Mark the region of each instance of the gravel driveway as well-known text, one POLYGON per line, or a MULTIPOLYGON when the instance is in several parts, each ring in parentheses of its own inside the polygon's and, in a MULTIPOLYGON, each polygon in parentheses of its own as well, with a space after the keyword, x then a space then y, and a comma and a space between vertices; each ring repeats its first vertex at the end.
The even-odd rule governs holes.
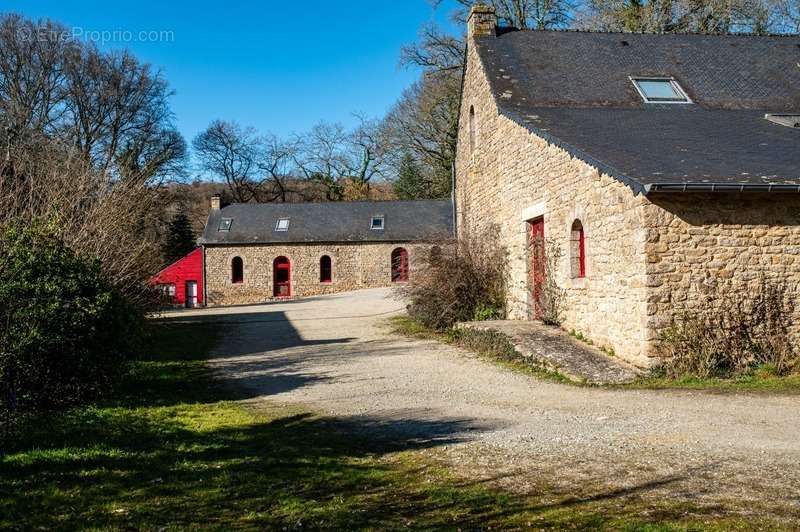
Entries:
POLYGON ((756 512, 774 510, 785 516, 800 516, 800 397, 666 391, 638 391, 583 388, 540 381, 485 362, 460 349, 429 341, 410 340, 389 334, 386 318, 401 311, 403 305, 390 297, 390 291, 379 289, 250 307, 198 310, 191 313, 231 322, 212 363, 224 377, 254 400, 265 399, 272 403, 307 406, 348 421, 365 433, 407 442, 426 441, 465 473, 492 479, 518 490, 534 489, 543 482, 566 493, 646 495, 678 497, 704 504, 720 504, 733 499, 756 512))

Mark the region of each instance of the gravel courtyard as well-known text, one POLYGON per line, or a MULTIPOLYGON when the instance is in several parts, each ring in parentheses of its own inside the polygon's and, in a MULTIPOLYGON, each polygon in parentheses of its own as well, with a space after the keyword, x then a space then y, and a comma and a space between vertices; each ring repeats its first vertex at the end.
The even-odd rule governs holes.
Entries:
POLYGON ((726 510, 735 507, 741 513, 775 512, 788 519, 800 517, 800 397, 665 391, 641 391, 583 388, 545 382, 501 368, 456 348, 429 341, 417 341, 392 335, 386 320, 404 308, 386 289, 379 289, 256 306, 190 311, 178 315, 226 323, 224 336, 211 361, 222 379, 237 387, 251 402, 304 406, 340 419, 368 436, 410 442, 436 442, 427 451, 453 465, 457 472, 522 492, 542 487, 584 498, 641 497, 667 497, 726 510))

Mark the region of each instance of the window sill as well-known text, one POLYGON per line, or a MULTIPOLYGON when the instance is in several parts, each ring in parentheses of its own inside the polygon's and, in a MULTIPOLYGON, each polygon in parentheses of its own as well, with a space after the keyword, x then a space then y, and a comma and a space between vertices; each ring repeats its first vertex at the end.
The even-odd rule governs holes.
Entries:
POLYGON ((579 289, 585 289, 586 287, 587 281, 587 277, 583 276, 585 277, 576 277, 571 279, 571 284, 572 288, 579 289))
POLYGON ((320 284, 326 285, 330 285, 334 283, 331 281, 320 281, 320 284))

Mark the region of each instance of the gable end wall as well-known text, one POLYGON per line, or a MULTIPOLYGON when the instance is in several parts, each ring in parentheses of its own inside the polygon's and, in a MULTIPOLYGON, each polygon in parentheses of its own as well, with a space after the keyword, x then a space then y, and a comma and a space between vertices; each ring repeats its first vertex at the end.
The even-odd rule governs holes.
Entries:
POLYGON ((509 252, 509 306, 511 319, 528 319, 530 315, 529 276, 529 220, 543 214, 545 221, 545 236, 558 244, 563 254, 556 272, 557 282, 567 293, 563 328, 580 332, 599 345, 613 349, 617 355, 642 366, 650 363, 647 329, 647 267, 645 257, 647 233, 643 210, 648 200, 633 194, 628 187, 530 132, 499 112, 473 41, 468 50, 457 153, 456 195, 459 207, 458 222, 460 233, 478 236, 496 226, 501 242, 509 252), (577 218, 583 223, 586 246, 586 278, 572 279, 570 265, 570 236, 572 224, 577 218), (476 149, 470 154, 469 115, 471 106, 476 110, 476 149))

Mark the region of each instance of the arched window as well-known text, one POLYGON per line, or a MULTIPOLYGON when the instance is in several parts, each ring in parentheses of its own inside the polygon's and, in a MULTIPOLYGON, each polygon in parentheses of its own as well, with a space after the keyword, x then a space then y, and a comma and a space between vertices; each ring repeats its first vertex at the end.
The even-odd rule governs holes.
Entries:
POLYGON ((408 281, 409 275, 409 263, 407 250, 403 248, 397 248, 391 252, 391 278, 392 282, 404 282, 408 281))
POLYGON ((332 283, 332 261, 330 256, 325 255, 320 258, 320 283, 332 283))
POLYGON ((234 284, 241 284, 244 280, 243 261, 241 257, 234 257, 231 264, 231 282, 234 284))
POLYGON ((586 275, 586 263, 585 238, 584 229, 580 220, 575 220, 572 225, 571 230, 570 253, 571 273, 573 278, 584 278, 586 275))
POLYGON ((437 266, 441 260, 442 253, 440 246, 432 246, 430 250, 429 261, 431 266, 437 266))
POLYGON ((469 146, 470 154, 474 153, 476 146, 476 118, 475 109, 471 105, 469 113, 468 125, 469 131, 469 146))

